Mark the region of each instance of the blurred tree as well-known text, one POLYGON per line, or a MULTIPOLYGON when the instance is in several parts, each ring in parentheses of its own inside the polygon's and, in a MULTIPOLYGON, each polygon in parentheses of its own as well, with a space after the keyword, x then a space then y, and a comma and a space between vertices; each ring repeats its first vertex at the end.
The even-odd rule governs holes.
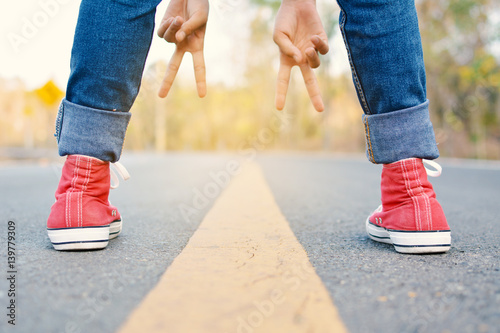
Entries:
MULTIPOLYGON (((128 149, 174 150, 193 149, 199 150, 234 149, 253 145, 259 148, 318 149, 341 151, 362 151, 364 144, 363 131, 359 119, 361 112, 349 74, 332 76, 333 49, 329 55, 321 57, 322 64, 316 71, 325 104, 325 111, 321 114, 313 110, 298 68, 293 72, 284 112, 274 111, 274 99, 278 62, 278 49, 272 40, 274 19, 281 0, 253 0, 224 8, 228 16, 233 10, 243 11, 250 24, 249 31, 238 35, 238 46, 234 48, 235 59, 245 67, 243 78, 234 85, 210 84, 205 99, 197 99, 194 82, 190 78, 178 77, 167 99, 158 99, 157 91, 165 70, 165 63, 154 64, 144 72, 141 90, 132 111, 133 115, 125 144, 128 149)), ((500 159, 500 55, 497 50, 500 43, 500 8, 498 0, 417 0, 428 82, 428 95, 431 102, 431 111, 442 156, 500 159)), ((55 147, 55 141, 52 136, 58 101, 61 97, 61 91, 51 81, 39 89, 30 92, 21 81, 0 79, 0 146, 55 147)), ((338 8, 333 1, 324 0, 317 3, 331 46, 338 33, 338 8)))
POLYGON ((438 127, 438 139, 441 143, 440 149, 444 155, 481 158, 500 158, 500 81, 500 65, 498 59, 492 53, 491 46, 499 41, 500 26, 492 19, 500 14, 500 7, 497 0, 446 0, 434 1, 418 1, 418 6, 428 82, 428 93, 434 118, 438 127))

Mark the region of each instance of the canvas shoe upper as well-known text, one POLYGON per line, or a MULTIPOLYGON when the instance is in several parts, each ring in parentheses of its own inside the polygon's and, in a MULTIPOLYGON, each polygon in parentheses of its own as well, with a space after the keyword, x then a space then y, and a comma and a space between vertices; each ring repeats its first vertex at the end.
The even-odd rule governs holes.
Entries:
POLYGON ((424 161, 432 165, 436 170, 432 171, 425 168, 423 159, 411 158, 383 165, 381 181, 381 194, 382 204, 366 221, 366 229, 370 238, 376 241, 393 244, 398 252, 407 253, 432 253, 448 251, 451 245, 451 232, 440 204, 436 199, 436 195, 431 184, 427 178, 427 173, 433 176, 438 176, 441 172, 441 168, 437 163, 430 161, 424 161))
MULTIPOLYGON (((107 246, 109 239, 115 238, 121 232, 122 218, 117 209, 109 203, 108 199, 111 182, 110 163, 92 157, 80 155, 68 155, 62 170, 62 175, 55 195, 56 201, 52 207, 47 223, 48 234, 55 250, 101 249, 107 246)), ((124 167, 118 167, 125 179, 129 177, 124 167)))

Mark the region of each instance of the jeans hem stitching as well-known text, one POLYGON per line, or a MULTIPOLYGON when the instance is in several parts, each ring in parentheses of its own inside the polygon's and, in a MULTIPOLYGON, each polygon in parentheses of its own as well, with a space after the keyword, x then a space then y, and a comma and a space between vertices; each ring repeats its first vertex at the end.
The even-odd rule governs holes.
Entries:
POLYGON ((376 163, 375 160, 372 147, 370 135, 370 130, 367 117, 363 120, 365 127, 365 133, 367 145, 367 149, 369 154, 369 158, 372 163, 376 163))

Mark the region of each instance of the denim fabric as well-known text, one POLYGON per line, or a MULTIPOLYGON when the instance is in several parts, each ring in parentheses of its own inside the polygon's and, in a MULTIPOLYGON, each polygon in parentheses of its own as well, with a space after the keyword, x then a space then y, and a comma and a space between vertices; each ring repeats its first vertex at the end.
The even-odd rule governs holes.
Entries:
POLYGON ((426 94, 426 82, 422 48, 415 5, 413 0, 390 1, 386 0, 337 0, 341 8, 340 27, 348 53, 354 83, 360 103, 364 112, 363 121, 365 125, 367 142, 367 155, 372 163, 390 163, 406 158, 414 157, 432 159, 439 156, 432 126, 430 122, 426 94))
POLYGON ((157 6, 162 0, 83 0, 81 3, 71 56, 71 71, 65 100, 61 103, 60 116, 64 121, 57 124, 56 135, 58 139, 60 155, 75 154, 82 154, 113 162, 119 159, 123 144, 125 132, 130 116, 129 111, 139 91, 142 74, 154 31, 154 19, 157 6))
POLYGON ((367 157, 371 162, 387 164, 399 160, 416 156, 420 158, 429 159, 437 158, 439 154, 434 136, 433 126, 429 118, 428 106, 429 102, 428 101, 417 106, 392 112, 373 115, 363 115, 363 123, 365 128, 367 147, 367 157))
POLYGON ((75 33, 71 59, 71 74, 68 82, 66 99, 76 104, 103 110, 116 110, 126 112, 130 110, 139 90, 142 74, 154 31, 154 19, 156 8, 160 0, 139 1, 135 0, 83 0, 80 7, 79 17, 75 33))
MULTIPOLYGON (((372 163, 389 163, 411 157, 432 159, 438 157, 436 142, 429 118, 425 87, 425 72, 416 12, 413 0, 390 1, 386 0, 337 0, 341 8, 340 26, 349 56, 353 78, 359 99, 364 112, 363 121, 366 130, 367 146, 367 155, 372 163)), ((60 154, 82 154, 114 162, 120 157, 126 128, 130 117, 129 111, 137 95, 154 28, 154 16, 159 0, 82 0, 71 57, 71 73, 67 89, 67 95, 61 106, 56 132, 60 154)))
POLYGON ((116 162, 120 157, 127 127, 131 116, 131 112, 124 112, 100 110, 79 105, 70 102, 64 99, 60 106, 56 122, 56 132, 55 134, 58 144, 60 156, 77 154, 95 157, 105 161, 116 162))

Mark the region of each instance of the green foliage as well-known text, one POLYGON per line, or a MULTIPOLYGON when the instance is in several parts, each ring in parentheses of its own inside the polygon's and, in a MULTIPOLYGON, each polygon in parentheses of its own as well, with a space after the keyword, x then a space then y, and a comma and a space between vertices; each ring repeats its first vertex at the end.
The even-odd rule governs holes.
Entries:
POLYGON ((419 16, 428 82, 428 95, 431 102, 431 111, 439 130, 446 139, 440 143, 440 149, 443 155, 453 155, 461 157, 490 158, 500 158, 500 149, 490 149, 500 144, 500 70, 499 55, 491 54, 491 45, 496 42, 500 42, 498 31, 493 25, 492 17, 500 14, 500 9, 494 0, 447 0, 435 1, 425 0, 418 4, 419 16), (460 137, 468 138, 469 143, 461 141, 460 137))

